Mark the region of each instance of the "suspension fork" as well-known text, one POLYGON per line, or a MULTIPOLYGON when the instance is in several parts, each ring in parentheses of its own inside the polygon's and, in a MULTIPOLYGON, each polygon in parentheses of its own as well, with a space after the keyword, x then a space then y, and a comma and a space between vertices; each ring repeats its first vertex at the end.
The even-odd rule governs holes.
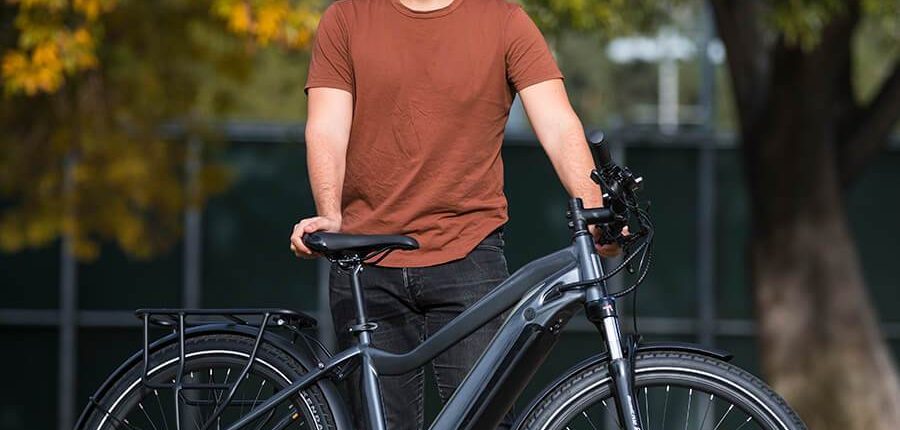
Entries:
POLYGON ((594 324, 602 334, 608 351, 610 359, 607 365, 609 374, 612 380, 613 395, 617 408, 618 421, 625 430, 642 430, 640 411, 634 389, 634 346, 629 344, 628 350, 629 356, 625 356, 622 344, 622 335, 618 316, 616 312, 615 299, 604 294, 599 300, 588 301, 585 305, 587 317, 594 324))

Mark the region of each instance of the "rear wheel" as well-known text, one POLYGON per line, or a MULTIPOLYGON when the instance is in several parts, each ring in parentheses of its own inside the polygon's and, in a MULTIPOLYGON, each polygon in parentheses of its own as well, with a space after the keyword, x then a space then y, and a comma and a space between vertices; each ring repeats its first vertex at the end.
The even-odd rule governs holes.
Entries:
MULTIPOLYGON (((174 389, 147 389, 141 381, 143 366, 138 364, 112 385, 101 399, 95 399, 95 407, 83 430, 127 429, 132 430, 151 430, 200 429, 227 394, 227 390, 219 388, 203 388, 183 390, 180 428, 176 422, 174 389)), ((253 348, 254 338, 234 335, 217 334, 191 338, 185 341, 185 370, 182 379, 182 384, 233 384, 247 363, 253 348)), ((223 413, 209 428, 217 430, 225 428, 306 372, 300 364, 275 347, 262 342, 252 367, 223 413)), ((320 390, 313 386, 244 427, 255 430, 280 429, 334 429, 335 425, 328 406, 320 390)), ((150 354, 149 380, 155 384, 172 384, 178 370, 178 345, 174 344, 150 354)))
MULTIPOLYGON (((643 430, 691 430, 756 430, 805 430, 805 425, 781 398, 757 378, 733 365, 711 358, 694 354, 677 352, 638 353, 635 366, 635 391, 643 430)), ((623 428, 618 419, 611 391, 612 385, 604 361, 577 372, 549 391, 526 415, 519 429, 542 430, 614 429, 623 428)))

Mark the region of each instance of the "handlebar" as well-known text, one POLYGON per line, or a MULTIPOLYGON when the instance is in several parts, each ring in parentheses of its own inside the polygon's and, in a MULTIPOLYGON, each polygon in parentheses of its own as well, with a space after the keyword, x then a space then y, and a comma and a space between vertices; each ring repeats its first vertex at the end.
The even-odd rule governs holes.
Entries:
POLYGON ((598 167, 605 168, 611 164, 612 164, 612 158, 607 144, 605 144, 605 134, 601 131, 598 130, 591 133, 588 139, 593 149, 598 162, 598 167))
POLYGON ((604 233, 600 243, 608 243, 617 242, 623 245, 630 240, 637 239, 635 233, 646 230, 649 226, 649 221, 637 214, 641 211, 636 194, 641 190, 643 183, 642 177, 635 175, 627 167, 618 165, 613 161, 603 131, 596 131, 587 136, 598 167, 590 173, 592 180, 600 186, 603 193, 603 208, 587 209, 591 216, 587 223, 599 225, 604 233), (632 229, 632 237, 623 236, 621 232, 624 227, 628 226, 630 220, 635 220, 640 224, 638 229, 632 229))

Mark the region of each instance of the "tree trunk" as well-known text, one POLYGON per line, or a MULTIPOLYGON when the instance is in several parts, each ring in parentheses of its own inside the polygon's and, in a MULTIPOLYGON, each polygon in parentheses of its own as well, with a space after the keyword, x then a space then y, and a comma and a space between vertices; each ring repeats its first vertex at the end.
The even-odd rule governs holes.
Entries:
MULTIPOLYGON (((757 303, 760 348, 762 353, 764 374, 778 392, 784 396, 811 428, 816 430, 847 429, 887 430, 900 428, 900 387, 890 354, 882 337, 860 271, 859 264, 841 203, 837 198, 834 204, 815 213, 810 212, 787 214, 781 223, 755 227, 751 241, 751 260, 757 303)), ((832 185, 822 186, 837 193, 840 189, 832 185)))
POLYGON ((813 430, 843 429, 890 430, 900 429, 900 381, 890 353, 884 341, 862 275, 854 242, 848 224, 840 158, 846 120, 851 109, 845 109, 849 37, 830 42, 826 34, 820 47, 808 52, 779 43, 773 49, 765 95, 765 106, 751 124, 743 124, 742 145, 751 200, 752 224, 749 246, 751 276, 755 293, 763 373, 813 430))

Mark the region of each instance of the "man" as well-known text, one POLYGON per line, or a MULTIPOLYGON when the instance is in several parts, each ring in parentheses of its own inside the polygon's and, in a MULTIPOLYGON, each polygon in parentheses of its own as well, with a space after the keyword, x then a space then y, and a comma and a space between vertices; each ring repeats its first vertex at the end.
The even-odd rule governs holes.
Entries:
MULTIPOLYGON (((568 100, 559 70, 541 34, 520 6, 501 0, 340 0, 331 5, 322 16, 314 45, 306 88, 309 102, 306 134, 309 175, 318 214, 295 224, 290 247, 298 257, 314 256, 301 240, 305 233, 320 231, 373 234, 404 234, 418 239, 420 250, 395 252, 361 273, 370 318, 379 324, 372 338, 376 346, 396 353, 409 351, 509 276, 503 251, 502 227, 508 220, 500 152, 504 129, 515 93, 519 93, 533 128, 568 193, 583 198, 586 206, 601 206, 601 192, 588 176, 594 165, 581 125, 568 100)), ((423 369, 407 375, 381 378, 387 428, 391 430, 423 427, 423 369)), ((502 324, 499 318, 435 359, 433 365, 441 400, 446 402, 502 324)), ((342 348, 354 341, 347 330, 355 318, 347 276, 334 268, 331 274, 331 301, 335 326, 342 348)), ((616 247, 599 247, 602 254, 615 254, 616 247)), ((358 399, 352 402, 357 416, 361 411, 358 399)))

